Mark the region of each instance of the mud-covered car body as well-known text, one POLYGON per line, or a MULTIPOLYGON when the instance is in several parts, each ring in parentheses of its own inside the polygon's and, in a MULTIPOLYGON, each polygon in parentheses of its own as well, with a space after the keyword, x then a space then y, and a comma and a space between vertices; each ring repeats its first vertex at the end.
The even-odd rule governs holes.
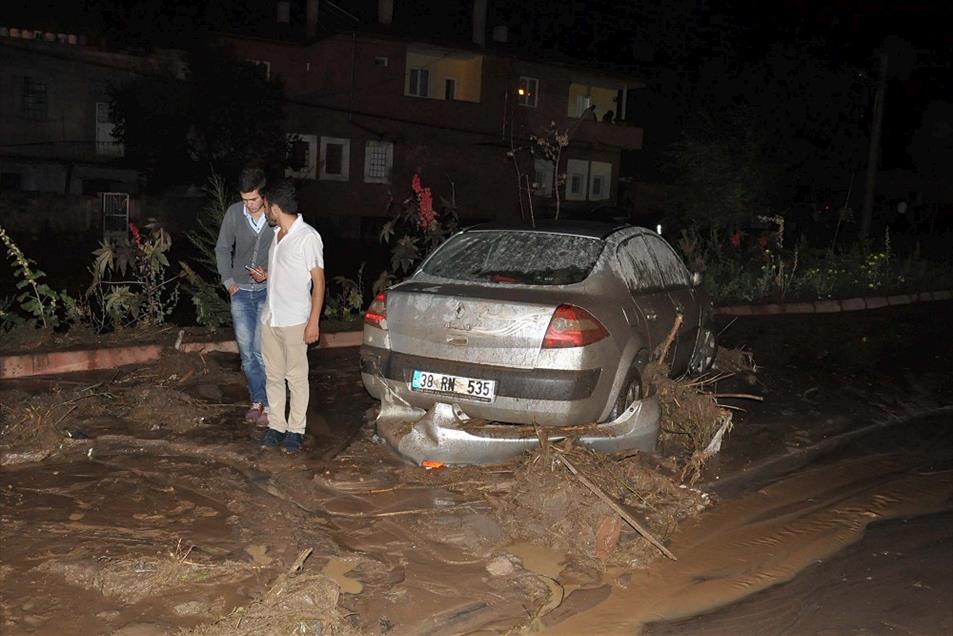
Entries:
MULTIPOLYGON (((551 427, 562 427, 615 421, 641 396, 641 372, 654 348, 665 339, 680 313, 683 322, 671 347, 669 360, 674 373, 706 370, 714 355, 714 340, 708 326, 712 304, 672 248, 660 236, 645 228, 581 222, 559 222, 530 228, 480 226, 454 235, 428 258, 411 277, 377 298, 366 316, 361 357, 363 383, 371 395, 388 405, 423 414, 439 403, 451 406, 460 425, 470 420, 551 427)), ((606 449, 654 446, 658 428, 648 431, 610 429, 594 435, 612 438, 606 449)))

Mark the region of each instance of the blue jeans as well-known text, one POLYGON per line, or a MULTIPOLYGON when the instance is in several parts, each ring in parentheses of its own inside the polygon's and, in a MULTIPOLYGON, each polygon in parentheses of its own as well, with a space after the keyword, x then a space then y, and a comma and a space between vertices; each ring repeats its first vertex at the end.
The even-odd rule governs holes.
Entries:
POLYGON ((241 365, 248 387, 251 401, 268 405, 264 364, 261 352, 261 315, 266 303, 267 289, 262 289, 257 291, 238 290, 231 298, 230 304, 234 331, 241 359, 241 365))

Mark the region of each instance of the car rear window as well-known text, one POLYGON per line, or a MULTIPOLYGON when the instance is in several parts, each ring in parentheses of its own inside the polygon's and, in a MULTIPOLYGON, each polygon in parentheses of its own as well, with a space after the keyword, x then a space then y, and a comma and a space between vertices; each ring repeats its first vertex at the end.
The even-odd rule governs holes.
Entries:
POLYGON ((588 276, 602 251, 605 243, 601 239, 571 235, 513 231, 481 231, 461 234, 450 239, 428 260, 423 269, 425 273, 443 278, 486 283, 540 285, 562 285, 580 282, 588 276))

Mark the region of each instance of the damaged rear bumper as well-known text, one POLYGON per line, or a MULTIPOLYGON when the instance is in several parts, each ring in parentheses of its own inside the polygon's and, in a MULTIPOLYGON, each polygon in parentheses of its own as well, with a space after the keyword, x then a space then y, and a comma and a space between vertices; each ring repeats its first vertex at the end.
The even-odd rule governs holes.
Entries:
MULTIPOLYGON (((426 459, 447 464, 491 464, 503 462, 540 445, 533 426, 490 423, 471 419, 456 405, 438 402, 428 411, 411 406, 385 393, 376 423, 378 434, 400 455, 418 465, 426 459)), ((608 452, 635 449, 647 452, 654 452, 659 430, 659 405, 655 396, 632 403, 617 419, 606 423, 583 426, 541 427, 551 441, 556 442, 571 436, 576 438, 580 444, 599 452, 608 452)))

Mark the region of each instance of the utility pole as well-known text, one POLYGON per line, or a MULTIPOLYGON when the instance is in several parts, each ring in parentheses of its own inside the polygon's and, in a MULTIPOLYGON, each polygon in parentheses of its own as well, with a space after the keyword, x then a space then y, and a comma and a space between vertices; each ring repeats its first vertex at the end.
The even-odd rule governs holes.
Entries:
POLYGON ((867 238, 871 225, 877 173, 877 163, 880 146, 887 77, 888 57, 886 52, 881 52, 880 57, 880 67, 876 92, 874 100, 870 142, 868 156, 865 189, 865 196, 862 209, 860 235, 862 241, 867 238))

